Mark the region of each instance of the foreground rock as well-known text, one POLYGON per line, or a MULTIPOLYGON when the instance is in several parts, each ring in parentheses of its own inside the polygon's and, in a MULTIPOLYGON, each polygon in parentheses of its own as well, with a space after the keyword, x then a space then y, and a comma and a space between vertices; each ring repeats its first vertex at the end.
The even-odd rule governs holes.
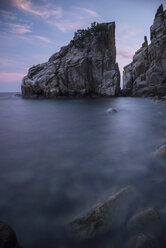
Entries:
POLYGON ((0 248, 21 248, 21 247, 18 242, 16 236, 16 234, 12 228, 8 225, 6 223, 0 222, 0 248))
POLYGON ((158 8, 153 24, 150 29, 151 44, 149 46, 146 36, 142 46, 135 54, 133 58, 133 62, 125 67, 124 66, 123 81, 123 86, 124 90, 122 91, 122 95, 127 93, 128 95, 137 96, 162 96, 166 95, 166 11, 163 10, 163 4, 158 8))
POLYGON ((130 205, 133 200, 133 194, 132 194, 134 191, 132 187, 127 187, 122 189, 120 191, 113 195, 108 198, 105 202, 101 203, 100 203, 95 207, 91 209, 88 213, 72 222, 72 227, 74 232, 79 238, 84 239, 90 239, 95 237, 99 237, 102 234, 109 231, 111 236, 112 231, 116 230, 122 226, 126 220, 127 214, 129 213, 130 205))
POLYGON ((157 241, 158 240, 153 239, 153 238, 146 235, 139 233, 141 234, 138 234, 129 240, 129 241, 126 246, 126 248, 158 248, 160 247, 157 241))
POLYGON ((91 27, 87 30, 78 30, 70 44, 62 48, 59 52, 52 55, 48 62, 31 67, 28 72, 27 76, 24 77, 22 83, 22 96, 26 97, 39 96, 51 97, 64 96, 73 96, 78 95, 82 96, 91 94, 109 96, 116 96, 119 94, 120 86, 120 74, 117 62, 116 61, 115 32, 115 22, 99 24, 93 23, 91 27))
POLYGON ((136 214, 129 220, 127 225, 130 232, 134 234, 141 233, 143 232, 144 234, 149 235, 155 237, 159 237, 162 233, 162 228, 163 228, 159 213, 153 208, 148 208, 141 211, 136 214))

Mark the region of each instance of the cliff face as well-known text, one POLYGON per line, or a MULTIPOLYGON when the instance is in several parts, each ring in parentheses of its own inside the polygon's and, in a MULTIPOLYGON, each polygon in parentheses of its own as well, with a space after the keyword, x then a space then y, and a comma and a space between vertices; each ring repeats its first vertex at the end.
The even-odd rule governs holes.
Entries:
POLYGON ((115 23, 93 24, 89 30, 78 30, 70 44, 61 48, 59 52, 52 55, 48 62, 34 66, 29 69, 28 74, 23 79, 21 89, 22 87, 22 95, 26 97, 35 95, 39 95, 48 97, 65 96, 69 95, 71 96, 80 95, 82 96, 90 94, 113 96, 118 95, 120 88, 120 74, 117 62, 116 61, 115 32, 115 23))
POLYGON ((142 46, 135 54, 133 58, 133 62, 125 67, 124 66, 123 81, 123 86, 124 92, 128 92, 126 93, 133 96, 143 96, 141 95, 150 96, 154 96, 156 95, 161 96, 166 95, 166 11, 163 10, 163 4, 158 8, 153 24, 150 29, 150 35, 151 43, 149 46, 147 40, 146 36, 145 41, 142 46))

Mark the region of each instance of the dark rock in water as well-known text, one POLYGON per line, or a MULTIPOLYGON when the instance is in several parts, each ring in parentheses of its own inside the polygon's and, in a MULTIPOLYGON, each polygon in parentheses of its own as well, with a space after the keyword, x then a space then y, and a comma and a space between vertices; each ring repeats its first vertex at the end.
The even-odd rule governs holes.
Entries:
POLYGON ((74 96, 78 95, 81 96, 95 94, 105 96, 118 96, 120 89, 120 74, 117 62, 116 61, 115 32, 115 22, 110 23, 94 24, 88 30, 78 30, 70 44, 62 48, 59 52, 52 55, 47 63, 37 65, 30 68, 27 75, 23 78, 22 85, 22 95, 25 97, 36 95, 48 97, 67 96, 74 96))
POLYGON ((6 223, 0 222, 0 248, 21 248, 21 247, 18 242, 17 239, 15 231, 8 225, 6 223))
POLYGON ((163 228, 159 213, 153 208, 148 208, 139 212, 133 216, 131 218, 128 222, 127 226, 129 231, 132 233, 136 234, 139 233, 143 233, 147 235, 151 235, 155 237, 161 236, 163 228))
POLYGON ((151 25, 150 32, 151 43, 149 46, 147 40, 145 36, 145 40, 141 47, 135 54, 133 58, 133 62, 125 67, 124 66, 123 81, 123 86, 124 90, 128 90, 132 96, 154 96, 156 95, 161 96, 166 95, 166 24, 166 11, 163 10, 163 4, 158 8, 152 27, 151 25))
POLYGON ((132 92, 131 89, 121 89, 120 94, 120 96, 125 97, 131 96, 132 92))
POLYGON ((111 196, 104 202, 100 203, 89 211, 90 212, 72 222, 72 228, 75 235, 80 238, 84 240, 85 239, 89 239, 93 238, 98 237, 104 233, 109 232, 111 236, 112 231, 116 230, 122 226, 126 220, 128 214, 130 210, 130 205, 134 198, 133 197, 133 193, 134 191, 132 187, 127 187, 120 190, 120 191, 115 194, 111 196))
POLYGON ((107 109, 107 112, 110 113, 116 113, 117 111, 117 110, 113 108, 111 108, 107 109))
POLYGON ((156 240, 149 236, 145 235, 141 233, 139 234, 138 234, 130 239, 126 246, 126 248, 158 248, 160 247, 157 241, 158 240, 156 240))
POLYGON ((166 104, 166 96, 165 95, 163 96, 157 96, 153 97, 153 100, 158 103, 161 103, 166 104))

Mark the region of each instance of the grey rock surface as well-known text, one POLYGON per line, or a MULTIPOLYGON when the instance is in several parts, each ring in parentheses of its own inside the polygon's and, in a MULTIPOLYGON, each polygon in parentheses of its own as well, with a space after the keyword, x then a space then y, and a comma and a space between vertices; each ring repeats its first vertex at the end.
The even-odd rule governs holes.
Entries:
POLYGON ((77 39, 77 45, 72 41, 66 46, 61 48, 59 52, 52 55, 48 62, 34 66, 29 69, 28 74, 23 79, 21 88, 22 88, 22 97, 37 96, 51 97, 64 96, 83 96, 91 94, 106 96, 116 96, 119 94, 120 86, 120 74, 117 62, 116 61, 115 32, 115 22, 100 24, 103 28, 84 36, 82 40, 77 39))
POLYGON ((130 239, 126 246, 126 248, 160 248, 159 244, 158 244, 157 240, 156 240, 149 236, 145 235, 141 233, 140 233, 136 235, 130 239))
POLYGON ((6 223, 2 222, 0 222, 0 248, 21 248, 21 247, 18 242, 17 239, 15 231, 8 225, 6 223))
POLYGON ((162 222, 159 213, 153 208, 147 208, 139 212, 132 216, 127 225, 129 232, 130 232, 134 234, 141 233, 155 237, 159 237, 162 233, 162 228, 163 230, 162 222))
POLYGON ((113 108, 109 108, 108 110, 107 108, 107 113, 116 113, 117 111, 117 110, 113 108))
MULTIPOLYGON (((124 92, 130 92, 130 95, 135 96, 161 96, 166 95, 166 11, 163 10, 163 4, 158 9, 156 14, 154 20, 153 24, 150 29, 150 36, 151 42, 149 45, 146 37, 144 38, 145 40, 140 49, 134 55, 132 63, 124 67, 123 78, 123 86, 124 92)), ((123 90, 122 93, 123 96, 123 90)))
POLYGON ((74 234, 76 234, 79 238, 84 239, 89 239, 97 237, 106 232, 108 232, 111 234, 115 230, 116 230, 122 226, 126 220, 128 214, 130 210, 130 205, 134 198, 133 197, 133 193, 135 192, 132 187, 128 186, 128 187, 123 188, 118 192, 111 196, 105 201, 98 204, 87 213, 84 215, 76 219, 71 223, 74 234))

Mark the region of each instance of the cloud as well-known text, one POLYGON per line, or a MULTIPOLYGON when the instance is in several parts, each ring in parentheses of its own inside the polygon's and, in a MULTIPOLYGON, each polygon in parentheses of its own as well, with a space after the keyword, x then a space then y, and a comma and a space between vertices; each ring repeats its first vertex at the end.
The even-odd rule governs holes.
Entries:
POLYGON ((17 15, 13 13, 5 10, 0 9, 0 16, 6 19, 13 20, 14 20, 18 17, 15 16, 17 15))
POLYGON ((8 72, 0 72, 0 82, 7 83, 13 83, 19 81, 20 83, 25 74, 17 72, 12 73, 8 72))
POLYGON ((57 28, 61 31, 64 32, 81 28, 85 28, 90 25, 91 22, 96 21, 103 21, 102 17, 96 12, 90 9, 73 6, 69 9, 65 10, 58 6, 50 3, 44 4, 40 4, 40 5, 35 3, 30 0, 13 0, 16 6, 20 9, 36 16, 38 16, 43 19, 46 23, 53 26, 57 28))
POLYGON ((56 22, 52 20, 53 21, 49 21, 47 22, 53 26, 57 27, 60 31, 65 32, 72 30, 81 29, 79 28, 84 28, 86 26, 85 22, 84 22, 80 20, 74 21, 73 19, 73 22, 70 18, 65 20, 61 20, 57 22, 56 22))
POLYGON ((85 12, 94 17, 98 17, 96 18, 101 17, 98 13, 90 9, 78 7, 72 7, 78 10, 84 11, 85 12))
POLYGON ((80 29, 83 28, 87 28, 91 23, 95 21, 102 22, 103 20, 103 19, 100 15, 93 11, 88 9, 76 7, 72 7, 70 10, 66 11, 64 11, 64 18, 61 18, 57 20, 53 18, 50 18, 50 19, 46 21, 53 26, 57 27, 60 31, 65 32, 72 30, 80 29))
POLYGON ((120 59, 131 59, 133 56, 135 52, 134 51, 130 51, 122 50, 118 49, 117 52, 117 58, 120 59))
POLYGON ((32 32, 31 27, 30 25, 24 24, 20 24, 8 23, 8 24, 10 31, 11 32, 15 34, 23 34, 30 33, 32 32))
POLYGON ((50 44, 54 44, 56 43, 52 41, 46 37, 37 35, 31 35, 31 38, 34 38, 42 41, 43 42, 50 44))
POLYGON ((33 4, 31 0, 13 0, 16 6, 21 9, 32 14, 34 14, 42 17, 47 18, 53 15, 54 16, 57 18, 61 18, 63 14, 62 11, 63 10, 59 7, 55 7, 50 4, 41 5, 37 5, 33 4))
POLYGON ((117 37, 120 37, 120 39, 129 39, 129 38, 137 36, 141 31, 137 29, 137 30, 134 29, 130 26, 126 24, 121 24, 117 25, 117 37))

